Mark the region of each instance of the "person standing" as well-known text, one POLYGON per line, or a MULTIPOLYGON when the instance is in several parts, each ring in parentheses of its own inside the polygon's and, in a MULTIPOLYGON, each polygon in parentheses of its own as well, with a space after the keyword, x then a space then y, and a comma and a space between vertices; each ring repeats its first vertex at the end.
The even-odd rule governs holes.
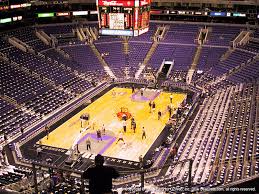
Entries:
POLYGON ((141 95, 142 97, 144 93, 144 89, 142 87, 140 90, 141 95))
POLYGON ((159 121, 162 115, 161 111, 159 109, 158 114, 158 119, 159 121))
POLYGON ((123 132, 120 132, 119 137, 116 143, 116 145, 119 141, 123 141, 125 145, 125 142, 123 136, 123 132))
POLYGON ((134 121, 132 125, 134 125, 132 127, 135 134, 136 130, 136 121, 134 121))
POLYGON ((47 137, 47 141, 49 137, 49 128, 46 124, 45 128, 45 132, 47 137))
POLYGON ((170 103, 172 103, 173 95, 171 93, 170 98, 170 103))
POLYGON ((146 132, 144 126, 142 129, 142 141, 145 137, 146 140, 146 132))
POLYGON ((168 105, 169 118, 171 118, 172 114, 172 109, 171 105, 168 105))
POLYGON ((89 188, 90 194, 101 194, 108 193, 106 194, 112 193, 112 180, 113 178, 117 178, 119 177, 119 173, 117 172, 115 168, 103 165, 104 163, 104 158, 102 155, 98 154, 95 158, 95 166, 89 168, 83 173, 82 178, 87 179, 89 179, 89 188))
POLYGON ((135 121, 134 117, 132 117, 131 120, 131 129, 133 129, 133 124, 135 121))
POLYGON ((24 128, 22 127, 20 127, 20 132, 21 130, 22 137, 24 137, 24 128))
POLYGON ((40 147, 40 146, 36 148, 36 154, 37 152, 36 156, 40 158, 41 156, 42 149, 40 147))
POLYGON ((152 104, 152 110, 154 114, 155 112, 156 105, 154 101, 152 104))
POLYGON ((102 142, 102 137, 100 129, 97 129, 97 138, 99 143, 99 139, 101 139, 102 142))
POLYGON ((127 123, 124 119, 122 122, 124 132, 126 133, 126 127, 127 123))
POLYGON ((132 89, 132 95, 135 91, 135 88, 133 84, 132 89))
POLYGON ((6 133, 4 133, 4 141, 7 142, 8 138, 6 133))
POLYGON ((105 134, 105 127, 103 123, 102 128, 102 132, 104 136, 105 134))
POLYGON ((152 102, 150 100, 149 102, 149 107, 150 111, 149 112, 151 113, 152 106, 152 102))
POLYGON ((91 144, 90 137, 87 137, 86 142, 86 147, 87 151, 90 150, 91 150, 91 144))

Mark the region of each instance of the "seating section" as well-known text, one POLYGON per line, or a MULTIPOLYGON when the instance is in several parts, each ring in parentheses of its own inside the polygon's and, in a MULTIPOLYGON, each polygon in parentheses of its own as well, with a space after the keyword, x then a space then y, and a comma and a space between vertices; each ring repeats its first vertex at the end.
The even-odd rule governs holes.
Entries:
POLYGON ((41 94, 30 100, 25 103, 25 107, 30 110, 33 110, 34 112, 43 116, 48 114, 52 112, 63 105, 68 102, 76 96, 74 95, 68 94, 53 88, 53 89, 47 91, 41 94))
POLYGON ((53 81, 57 84, 59 84, 72 91, 73 92, 81 92, 85 90, 79 90, 80 87, 84 85, 84 89, 86 90, 91 87, 91 84, 87 81, 75 76, 72 71, 70 71, 58 65, 58 64, 46 59, 29 53, 25 53, 20 50, 16 48, 11 48, 4 51, 3 52, 8 55, 9 59, 10 59, 28 69, 35 72, 40 75, 53 81), (75 83, 75 86, 71 85, 71 83, 75 83))
POLYGON ((199 30, 201 27, 200 25, 196 25, 190 24, 191 25, 181 24, 172 24, 171 23, 170 28, 167 32, 164 40, 162 41, 165 42, 173 43, 186 44, 193 44, 195 43, 195 39, 197 39, 199 34, 199 30))
POLYGON ((147 43, 147 42, 144 44, 140 42, 131 42, 130 40, 129 45, 129 63, 130 67, 138 67, 141 62, 142 64, 144 60, 146 55, 148 52, 151 46, 151 43, 147 43))
MULTIPOLYGON (((187 159, 194 159, 193 166, 192 176, 194 184, 199 184, 208 182, 211 171, 213 167, 213 161, 215 161, 216 153, 218 146, 220 142, 220 134, 222 133, 224 124, 228 111, 230 97, 233 91, 233 88, 228 88, 230 89, 218 91, 213 97, 206 98, 202 105, 204 105, 199 111, 188 131, 185 137, 178 150, 175 160, 180 161, 187 159), (213 110, 218 110, 215 114, 213 110)), ((175 182, 183 182, 187 180, 188 170, 188 162, 183 165, 179 164, 173 168, 169 168, 167 174, 175 178, 175 182)))
POLYGON ((50 34, 54 35, 65 34, 72 33, 72 29, 76 27, 76 26, 72 24, 70 25, 62 25, 58 26, 56 25, 52 25, 40 27, 38 28, 44 31, 44 32, 50 35, 50 34))
POLYGON ((1 93, 4 95, 6 95, 14 99, 19 103, 22 103, 33 97, 38 95, 48 90, 48 86, 47 86, 41 81, 37 80, 30 75, 25 73, 19 69, 2 61, 0 61, 0 75, 1 83, 0 81, 1 93))
POLYGON ((0 169, 0 184, 1 188, 2 186, 18 182, 19 181, 29 173, 25 170, 18 168, 16 168, 12 166, 5 166, 5 167, 0 169))
POLYGON ((231 75, 228 79, 229 80, 233 82, 238 83, 251 82, 255 80, 258 80, 259 76, 259 61, 255 61, 249 64, 250 65, 245 66, 239 71, 231 75))
POLYGON ((252 40, 253 41, 251 41, 247 44, 244 46, 240 48, 243 48, 244 49, 255 53, 259 53, 259 42, 256 42, 252 40))
POLYGON ((21 127, 24 128, 28 127, 29 126, 34 122, 40 119, 38 118, 40 117, 25 112, 21 109, 17 108, 4 100, 0 99, 0 133, 2 134, 4 133, 8 135, 6 136, 11 136, 17 133, 17 131, 19 132, 21 127))
POLYGON ((257 100, 259 90, 258 85, 250 84, 242 84, 235 87, 235 93, 231 97, 231 104, 226 122, 225 124, 224 131, 221 136, 221 142, 219 145, 217 153, 219 162, 215 169, 215 173, 212 174, 212 180, 215 180, 215 185, 221 184, 225 184, 245 178, 247 178, 253 175, 258 174, 259 168, 258 164, 259 164, 258 158, 259 152, 259 148, 258 144, 259 140, 259 135, 257 125, 258 117, 258 98, 257 100))
POLYGON ((126 56, 123 51, 123 46, 122 42, 111 42, 109 43, 95 44, 96 47, 103 57, 103 58, 109 65, 109 66, 116 75, 116 76, 120 77, 124 77, 126 74, 125 75, 126 61, 126 56))
POLYGON ((218 76, 228 72, 230 70, 242 64, 242 63, 246 63, 250 60, 256 55, 254 54, 249 52, 245 52, 237 49, 235 49, 230 55, 229 57, 221 62, 216 66, 214 67, 210 73, 211 73, 214 75, 218 76))
POLYGON ((210 26, 211 30, 209 33, 206 44, 210 45, 225 46, 230 46, 230 41, 233 41, 236 37, 242 30, 240 27, 235 27, 217 26, 210 26))
POLYGON ((197 65, 197 70, 207 71, 213 67, 216 67, 219 62, 221 57, 227 50, 227 48, 208 47, 203 46, 202 49, 199 61, 197 65))

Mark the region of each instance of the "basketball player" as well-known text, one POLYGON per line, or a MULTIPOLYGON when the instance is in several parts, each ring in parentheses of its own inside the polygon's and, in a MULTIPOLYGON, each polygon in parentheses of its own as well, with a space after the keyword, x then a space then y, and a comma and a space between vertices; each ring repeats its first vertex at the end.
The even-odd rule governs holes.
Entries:
POLYGON ((136 131, 136 122, 134 121, 132 125, 134 126, 132 126, 133 128, 134 134, 136 131))
POLYGON ((91 151, 91 142, 89 136, 86 140, 86 144, 87 150, 90 149, 91 151))
POLYGON ((102 128, 103 135, 105 135, 105 127, 103 123, 102 128))
POLYGON ((171 93, 170 98, 170 103, 172 103, 172 102, 173 97, 171 93))
POLYGON ((116 97, 116 93, 113 89, 112 91, 112 97, 115 98, 116 97))
POLYGON ((120 131, 119 138, 116 143, 116 145, 119 141, 123 141, 125 145, 124 137, 123 139, 123 133, 121 132, 120 131))
POLYGON ((152 106, 152 102, 150 100, 149 102, 150 114, 151 112, 152 106))
POLYGON ((144 126, 142 129, 142 141, 144 137, 146 140, 146 132, 144 126))
POLYGON ((133 116, 131 119, 131 130, 133 128, 133 124, 135 120, 133 116))
POLYGON ((154 114, 155 112, 156 105, 154 101, 152 104, 152 110, 154 114))
POLYGON ((102 137, 100 129, 99 129, 95 132, 97 132, 97 138, 99 143, 99 139, 101 139, 102 142, 102 137))
POLYGON ((132 95, 135 91, 135 88, 133 84, 132 89, 132 95))
POLYGON ((122 123, 124 132, 126 133, 126 126, 127 124, 125 120, 123 120, 122 123))
POLYGON ((45 129, 45 130, 47 137, 47 141, 49 137, 49 128, 46 124, 45 129))
POLYGON ((161 111, 159 109, 158 114, 158 119, 159 121, 162 115, 161 111))

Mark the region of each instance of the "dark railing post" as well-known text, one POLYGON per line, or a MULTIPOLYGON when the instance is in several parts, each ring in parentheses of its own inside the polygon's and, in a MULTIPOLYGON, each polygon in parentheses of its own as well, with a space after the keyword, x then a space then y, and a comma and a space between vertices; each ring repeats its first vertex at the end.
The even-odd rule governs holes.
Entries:
POLYGON ((139 175, 141 175, 140 179, 141 187, 141 194, 144 194, 144 172, 143 167, 140 173, 142 173, 139 175))
POLYGON ((34 163, 32 163, 33 177, 34 183, 35 193, 38 193, 38 188, 37 179, 37 175, 36 168, 34 163))
POLYGON ((189 192, 191 192, 192 182, 192 166, 193 162, 192 158, 189 162, 189 172, 188 176, 189 174, 188 181, 188 186, 189 192))

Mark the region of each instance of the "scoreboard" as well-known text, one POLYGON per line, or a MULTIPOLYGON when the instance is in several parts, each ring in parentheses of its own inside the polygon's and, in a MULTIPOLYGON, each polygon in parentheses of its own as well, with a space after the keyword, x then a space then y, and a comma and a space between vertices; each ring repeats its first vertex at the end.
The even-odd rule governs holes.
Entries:
POLYGON ((150 13, 150 8, 151 0, 97 0, 98 17, 99 25, 99 33, 103 35, 109 35, 132 36, 137 36, 143 33, 148 31, 149 27, 150 13))

